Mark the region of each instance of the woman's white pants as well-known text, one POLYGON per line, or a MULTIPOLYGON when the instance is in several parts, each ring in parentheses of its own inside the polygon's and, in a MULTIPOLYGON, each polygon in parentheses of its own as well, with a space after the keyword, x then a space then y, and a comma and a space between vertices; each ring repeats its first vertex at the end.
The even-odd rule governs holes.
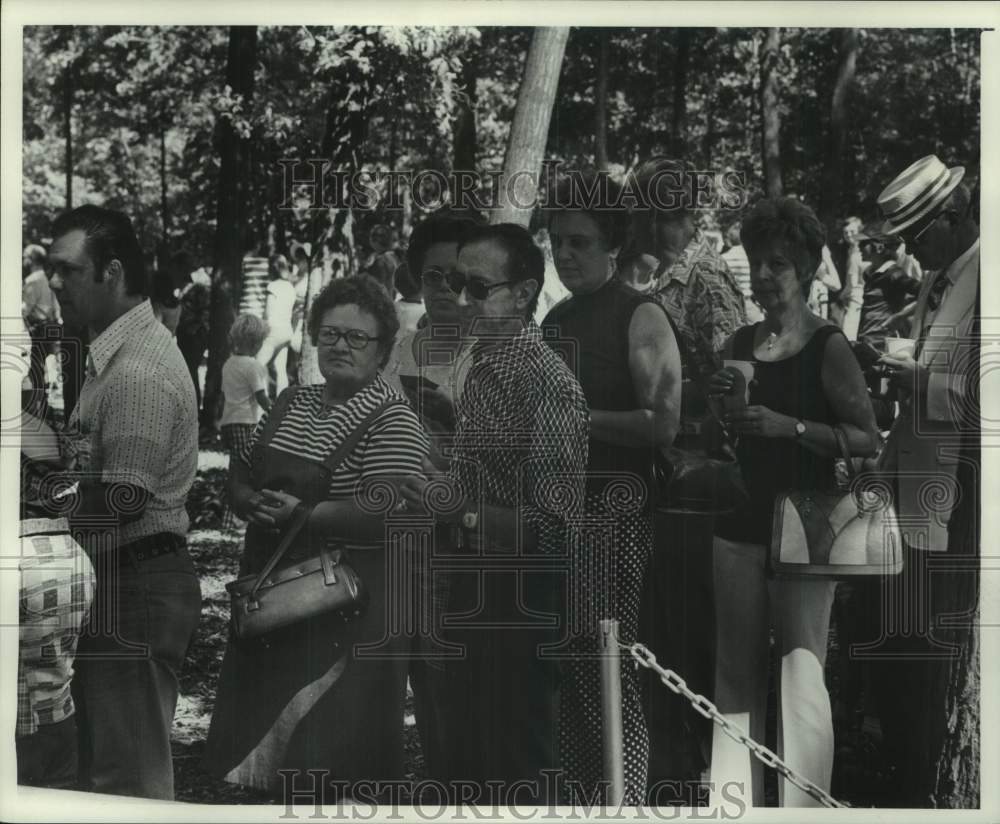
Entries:
MULTIPOLYGON (((765 570, 766 547, 758 544, 738 543, 715 537, 713 544, 717 636, 715 703, 724 716, 747 731, 758 743, 765 743, 765 719, 768 691, 769 628, 774 627, 776 648, 780 656, 777 684, 778 716, 777 755, 793 770, 829 792, 832 773, 834 745, 831 708, 824 672, 830 618, 836 582, 798 579, 768 579, 765 570)), ((763 806, 763 766, 741 745, 714 727, 711 771, 712 797, 715 803, 742 797, 748 806, 763 806)), ((815 800, 783 778, 779 780, 779 805, 790 807, 821 806, 815 800)))

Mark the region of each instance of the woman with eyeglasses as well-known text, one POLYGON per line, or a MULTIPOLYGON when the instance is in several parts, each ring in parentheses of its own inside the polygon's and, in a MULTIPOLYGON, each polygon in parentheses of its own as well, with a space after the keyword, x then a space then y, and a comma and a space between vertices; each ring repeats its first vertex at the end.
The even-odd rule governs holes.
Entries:
MULTIPOLYGON (((557 273, 572 296, 552 309, 543 322, 551 344, 565 350, 591 410, 586 508, 588 516, 614 525, 610 558, 599 557, 594 547, 608 544, 601 541, 582 541, 577 565, 582 573, 573 579, 572 622, 578 630, 571 642, 575 656, 567 663, 561 702, 561 752, 566 778, 582 782, 589 796, 603 779, 599 669, 596 627, 600 618, 617 618, 622 642, 637 641, 641 591, 653 543, 654 457, 658 449, 672 444, 680 420, 681 363, 677 340, 665 310, 654 300, 616 279, 616 257, 624 244, 629 216, 617 205, 621 188, 607 177, 603 181, 607 200, 573 208, 583 195, 571 177, 562 185, 555 202, 568 206, 550 214, 549 231, 557 273)), ((631 804, 644 803, 649 743, 640 700, 638 673, 631 667, 622 668, 626 797, 631 804)), ((583 180, 587 190, 600 190, 592 178, 583 180)))
MULTIPOLYGON (((393 346, 399 323, 391 300, 379 284, 366 276, 333 280, 316 298, 307 325, 325 383, 285 390, 231 463, 229 489, 233 509, 249 523, 239 575, 260 571, 292 524, 305 523, 283 564, 311 556, 325 544, 346 545, 370 599, 362 616, 346 620, 339 613, 327 613, 292 626, 259 642, 228 645, 207 744, 206 768, 232 783, 253 786, 279 796, 283 787, 278 769, 297 769, 296 786, 309 779, 304 770, 326 770, 324 781, 394 780, 403 778, 403 711, 410 640, 391 630, 388 617, 398 611, 387 602, 387 556, 384 513, 379 487, 402 476, 423 472, 428 442, 417 416, 379 374, 393 346), (340 462, 329 460, 346 438, 361 436, 340 462), (356 645, 379 645, 377 654, 356 659, 356 645)), ((408 603, 412 595, 403 591, 398 604, 408 603)))
POLYGON ((413 279, 419 283, 427 321, 408 333, 400 334, 382 373, 389 384, 408 397, 421 418, 431 440, 431 460, 442 468, 447 468, 441 449, 454 431, 454 405, 458 378, 463 359, 472 342, 466 339, 467 317, 459 302, 459 293, 454 290, 448 279, 455 267, 458 247, 475 225, 472 220, 444 215, 430 217, 414 229, 408 246, 406 266, 413 279))

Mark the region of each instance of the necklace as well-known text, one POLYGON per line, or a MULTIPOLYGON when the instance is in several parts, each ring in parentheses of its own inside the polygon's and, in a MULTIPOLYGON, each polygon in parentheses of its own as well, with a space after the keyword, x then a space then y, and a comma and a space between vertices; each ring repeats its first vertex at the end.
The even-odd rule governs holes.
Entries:
POLYGON ((766 348, 768 352, 772 351, 777 343, 793 330, 789 329, 784 331, 779 334, 774 332, 770 332, 766 340, 766 348))

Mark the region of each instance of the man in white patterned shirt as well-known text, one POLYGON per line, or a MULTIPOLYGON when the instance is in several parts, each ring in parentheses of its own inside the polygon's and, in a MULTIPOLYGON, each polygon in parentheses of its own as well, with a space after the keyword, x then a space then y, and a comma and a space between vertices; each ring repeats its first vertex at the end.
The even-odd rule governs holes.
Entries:
POLYGON ((106 793, 164 799, 174 798, 170 732, 177 699, 177 674, 200 614, 200 589, 184 540, 189 523, 184 506, 197 466, 197 421, 194 392, 186 366, 169 332, 156 319, 149 303, 142 254, 129 218, 119 212, 85 205, 58 218, 49 259, 64 318, 89 327, 91 343, 86 378, 68 428, 75 445, 80 483, 78 504, 70 519, 71 528, 92 559, 97 576, 93 621, 80 641, 73 690, 80 736, 81 788, 106 793))

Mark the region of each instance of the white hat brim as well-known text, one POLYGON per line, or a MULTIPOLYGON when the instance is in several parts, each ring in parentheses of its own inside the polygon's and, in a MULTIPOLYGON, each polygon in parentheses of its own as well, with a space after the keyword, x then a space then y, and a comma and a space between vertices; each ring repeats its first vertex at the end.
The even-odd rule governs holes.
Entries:
POLYGON ((965 172, 964 167, 959 166, 949 169, 949 180, 937 195, 915 214, 903 222, 895 224, 887 219, 882 225, 882 231, 889 235, 894 235, 917 223, 942 204, 963 179, 965 172))

